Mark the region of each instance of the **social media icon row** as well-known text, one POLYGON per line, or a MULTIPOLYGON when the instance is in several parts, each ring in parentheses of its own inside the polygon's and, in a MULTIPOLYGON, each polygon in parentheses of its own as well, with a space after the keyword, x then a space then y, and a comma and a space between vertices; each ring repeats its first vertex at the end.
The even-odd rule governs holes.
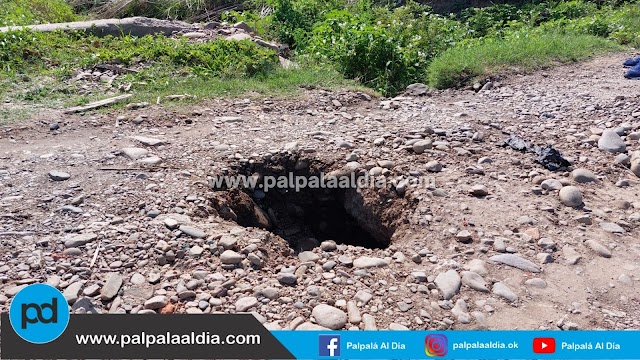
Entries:
MULTIPOLYGON (((449 349, 447 336, 443 334, 430 334, 425 337, 424 348, 425 354, 429 357, 443 357, 447 355, 449 349)), ((319 342, 319 355, 323 357, 340 357, 340 335, 320 335, 319 342)), ((533 352, 537 354, 553 354, 556 350, 556 342, 554 338, 535 338, 533 341, 533 352)))

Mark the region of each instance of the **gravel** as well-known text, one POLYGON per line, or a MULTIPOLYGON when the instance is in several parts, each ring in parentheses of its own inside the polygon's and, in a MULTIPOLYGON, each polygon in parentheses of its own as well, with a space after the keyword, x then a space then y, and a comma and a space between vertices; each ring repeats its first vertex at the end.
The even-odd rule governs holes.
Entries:
POLYGON ((380 258, 368 257, 362 257, 355 259, 353 262, 353 266, 356 268, 368 268, 385 267, 389 265, 389 263, 385 260, 380 258))
POLYGON ((577 169, 576 169, 572 172, 572 176, 575 182, 582 184, 587 183, 593 182, 597 182, 598 180, 595 174, 589 170, 581 168, 577 169))
POLYGON ((511 302, 514 302, 518 300, 518 296, 506 285, 500 282, 496 282, 493 286, 492 291, 495 294, 511 302))
POLYGON ((235 304, 235 308, 237 312, 246 312, 250 309, 258 305, 259 303, 257 298, 255 297, 243 297, 239 299, 238 299, 235 304))
POLYGON ((610 250, 605 247, 605 246, 594 240, 589 240, 585 241, 585 243, 589 248, 599 255, 606 258, 611 258, 612 254, 610 250))
POLYGON ((334 330, 338 330, 343 328, 346 325, 348 317, 345 312, 337 308, 325 304, 321 304, 313 307, 312 315, 316 321, 317 324, 326 328, 334 330))
POLYGON ((449 300, 458 293, 461 285, 461 278, 455 270, 450 270, 443 273, 438 274, 434 281, 436 285, 442 294, 445 300, 449 300))
POLYGON ((242 255, 234 251, 230 250, 225 250, 220 256, 220 261, 224 264, 229 264, 233 265, 241 263, 243 258, 242 255))
POLYGON ((205 231, 201 229, 194 227, 185 225, 181 225, 179 228, 180 231, 194 238, 204 238, 206 235, 205 231))
POLYGON ((142 148, 128 147, 129 148, 124 148, 122 149, 122 153, 127 157, 132 160, 137 160, 145 157, 149 154, 148 150, 142 148))
POLYGON ((565 186, 560 190, 559 194, 560 200, 564 205, 569 207, 576 208, 582 206, 583 202, 583 197, 581 192, 579 188, 572 186, 565 186))
POLYGON ((147 309, 155 310, 160 309, 164 307, 168 304, 168 300, 166 296, 159 295, 151 298, 144 302, 144 308, 147 309))
POLYGON ((71 175, 68 173, 60 171, 54 170, 49 172, 49 177, 54 181, 63 181, 67 180, 71 178, 71 175))
POLYGON ((108 275, 108 276, 104 286, 102 288, 100 293, 100 297, 102 301, 109 301, 113 299, 117 295, 119 290, 123 283, 123 279, 121 275, 116 273, 112 273, 108 275))
POLYGON ((489 258, 491 261, 502 264, 517 268, 524 271, 532 272, 537 273, 542 272, 539 266, 517 255, 511 254, 502 254, 500 255, 495 255, 489 258))
POLYGON ((605 222, 603 222, 599 224, 603 230, 610 233, 614 233, 621 234, 625 233, 625 232, 624 228, 619 225, 615 223, 605 222))
POLYGON ((468 271, 463 271, 462 276, 461 283, 475 290, 482 292, 490 292, 486 285, 486 281, 479 275, 474 272, 468 271))
POLYGON ((598 148, 601 150, 613 153, 621 153, 626 152, 626 146, 622 138, 614 130, 606 129, 602 134, 598 142, 598 148))
POLYGON ((69 239, 64 242, 65 247, 70 248, 77 248, 77 247, 85 245, 94 241, 97 239, 97 234, 91 233, 85 233, 83 234, 77 235, 69 239))

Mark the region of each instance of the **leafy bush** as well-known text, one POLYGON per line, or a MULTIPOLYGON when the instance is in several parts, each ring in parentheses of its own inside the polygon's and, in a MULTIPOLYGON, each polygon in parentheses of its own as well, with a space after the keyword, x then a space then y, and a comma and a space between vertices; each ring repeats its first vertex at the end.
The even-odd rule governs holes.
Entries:
POLYGON ((128 6, 122 16, 139 16, 141 15, 150 17, 174 19, 185 19, 205 11, 213 3, 212 1, 198 0, 155 0, 151 1, 147 0, 134 0, 128 6))
POLYGON ((321 21, 325 14, 335 9, 344 8, 346 5, 346 1, 338 0, 332 0, 328 1, 320 0, 273 0, 274 10, 272 16, 272 33, 282 42, 296 48, 304 45, 317 22, 321 21))
POLYGON ((572 0, 570 1, 563 1, 558 3, 557 6, 551 7, 550 12, 550 17, 553 19, 575 19, 595 14, 598 9, 597 5, 591 2, 580 0, 572 0))
POLYGON ((76 20, 79 18, 73 13, 73 9, 63 0, 2 0, 2 4, 0 7, 0 26, 15 26, 29 25, 43 23, 52 23, 67 22, 76 20))
POLYGON ((294 48, 305 47, 311 33, 316 26, 328 19, 329 14, 337 10, 344 10, 363 19, 367 18, 371 20, 374 9, 386 9, 396 2, 389 0, 266 0, 266 5, 273 7, 273 13, 266 21, 270 26, 269 34, 294 48))
MULTIPOLYGON (((116 46, 110 45, 98 47, 89 62, 118 62, 126 64, 137 62, 156 62, 169 64, 175 66, 191 68, 197 74, 209 76, 253 76, 266 73, 274 67, 278 60, 276 54, 249 41, 232 41, 220 40, 204 43, 196 43, 185 41, 177 41, 158 36, 154 37, 146 36, 142 38, 126 37, 116 46)), ((109 43, 115 42, 113 38, 108 38, 103 41, 109 43)))
POLYGON ((426 8, 422 8, 415 4, 410 7, 405 7, 393 10, 379 8, 374 16, 358 16, 346 11, 335 11, 327 14, 327 19, 315 28, 303 53, 325 63, 333 63, 347 78, 356 79, 373 88, 386 94, 394 94, 403 90, 410 83, 422 79, 429 61, 437 54, 463 38, 467 30, 452 20, 425 12, 426 8))
POLYGON ((606 7, 596 11, 590 15, 573 19, 563 18, 552 20, 542 24, 533 30, 539 33, 548 31, 583 34, 588 34, 612 39, 617 41, 622 44, 630 44, 638 47, 637 37, 640 33, 640 9, 637 4, 628 4, 618 8, 606 7))
POLYGON ((518 8, 509 4, 502 5, 497 5, 484 8, 471 8, 461 11, 461 21, 467 24, 471 32, 471 35, 475 37, 482 37, 498 31, 509 23, 510 21, 519 20, 522 15, 518 8))
POLYGON ((640 48, 640 8, 639 4, 629 4, 619 9, 613 10, 608 12, 608 19, 611 23, 609 38, 610 38, 622 44, 632 46, 636 48, 640 48))

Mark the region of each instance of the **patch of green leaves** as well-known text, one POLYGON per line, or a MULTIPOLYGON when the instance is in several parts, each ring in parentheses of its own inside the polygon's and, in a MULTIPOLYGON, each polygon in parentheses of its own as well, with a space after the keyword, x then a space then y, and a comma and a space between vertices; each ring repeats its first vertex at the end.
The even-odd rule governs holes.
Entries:
POLYGON ((29 25, 43 23, 53 23, 74 21, 78 19, 73 10, 64 0, 2 0, 0 7, 0 27, 7 26, 16 26, 29 25))
POLYGON ((202 43, 189 42, 185 39, 172 39, 162 36, 147 36, 140 38, 127 36, 116 38, 109 36, 103 38, 77 33, 41 33, 26 31, 0 33, 0 62, 4 70, 16 73, 28 70, 45 71, 50 68, 56 68, 59 73, 68 74, 75 68, 86 68, 101 63, 122 64, 126 66, 141 64, 148 66, 160 65, 167 67, 183 68, 187 71, 202 76, 243 77, 269 73, 277 64, 278 58, 274 52, 249 41, 234 41, 218 40, 202 43))
POLYGON ((386 94, 394 94, 403 90, 408 84, 424 77, 424 72, 429 62, 435 55, 463 39, 466 31, 459 23, 441 16, 428 13, 425 8, 414 3, 410 6, 394 9, 378 8, 374 16, 358 16, 344 10, 330 12, 325 20, 314 29, 307 46, 301 52, 320 62, 334 64, 347 78, 358 79, 366 85, 386 94))

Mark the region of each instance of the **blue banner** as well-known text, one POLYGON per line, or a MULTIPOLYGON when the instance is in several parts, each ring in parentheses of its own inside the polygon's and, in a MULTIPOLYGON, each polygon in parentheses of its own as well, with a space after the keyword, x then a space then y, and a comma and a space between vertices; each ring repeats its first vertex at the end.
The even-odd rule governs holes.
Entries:
POLYGON ((430 358, 453 359, 582 359, 612 360, 617 359, 635 360, 640 359, 640 331, 617 331, 595 330, 593 331, 393 331, 273 331, 271 333, 298 359, 421 359, 430 358))

